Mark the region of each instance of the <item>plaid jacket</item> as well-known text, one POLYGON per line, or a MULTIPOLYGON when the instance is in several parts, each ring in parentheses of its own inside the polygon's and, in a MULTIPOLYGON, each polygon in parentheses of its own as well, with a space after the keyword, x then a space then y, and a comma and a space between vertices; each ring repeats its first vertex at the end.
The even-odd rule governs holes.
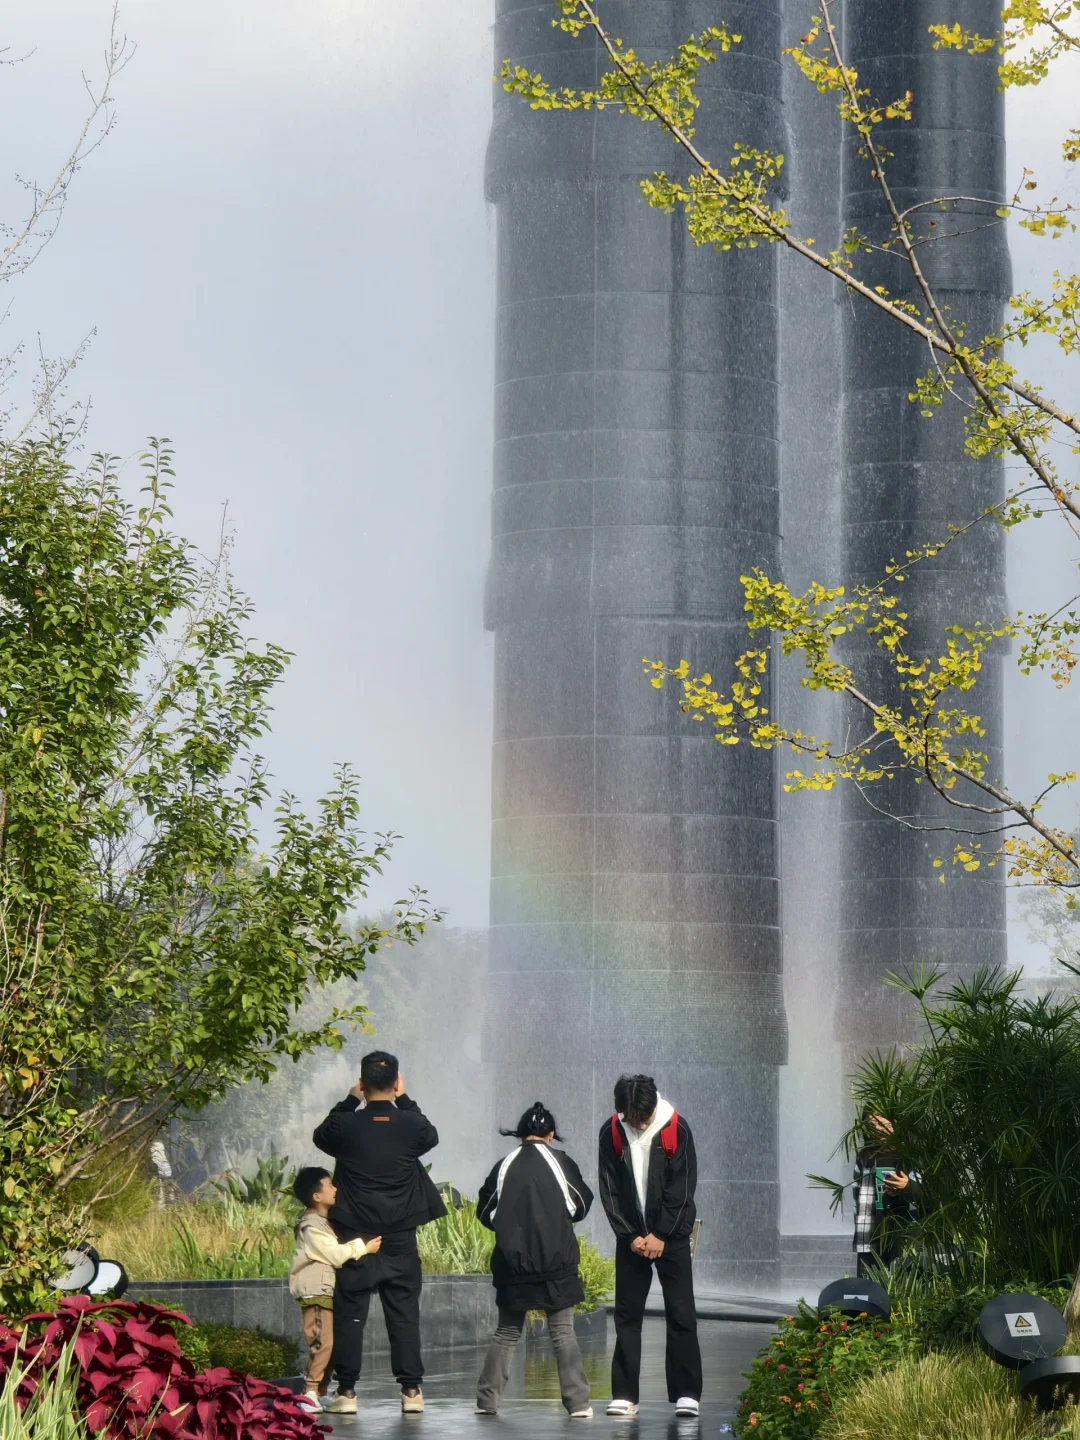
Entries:
POLYGON ((868 1253, 873 1249, 872 1241, 875 1228, 881 1214, 875 1215, 875 1174, 873 1165, 865 1169, 857 1162, 853 1187, 854 1211, 855 1220, 854 1224, 853 1249, 858 1254, 868 1253))
MULTIPOLYGON (((852 1189, 855 1221, 852 1249, 858 1254, 870 1253, 877 1248, 875 1241, 886 1214, 900 1221, 910 1218, 914 1196, 910 1189, 898 1195, 887 1194, 884 1209, 876 1209, 875 1156, 865 1165, 857 1158, 852 1189)), ((909 1172, 909 1182, 913 1188, 919 1179, 915 1172, 909 1172)))

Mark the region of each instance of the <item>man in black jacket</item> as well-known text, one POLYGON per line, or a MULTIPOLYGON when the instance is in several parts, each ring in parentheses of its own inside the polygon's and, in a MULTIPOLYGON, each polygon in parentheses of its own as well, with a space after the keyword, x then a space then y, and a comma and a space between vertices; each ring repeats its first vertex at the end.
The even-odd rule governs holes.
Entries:
POLYGON ((662 1285, 666 1323, 666 1375, 669 1400, 675 1403, 677 1416, 697 1416, 703 1380, 693 1285, 690 1239, 695 1220, 696 1156, 692 1135, 685 1121, 659 1095, 651 1076, 623 1076, 616 1083, 614 1093, 616 1113, 602 1128, 599 1139, 599 1186, 601 1200, 616 1238, 615 1318, 616 1344, 612 1364, 612 1400, 607 1414, 622 1417, 634 1415, 638 1410, 642 1323, 654 1267, 662 1285))
POLYGON ((326 1408, 333 1413, 356 1413, 355 1385, 362 1363, 363 1333, 374 1287, 379 1290, 390 1343, 391 1365, 402 1391, 402 1410, 408 1414, 423 1411, 419 1308, 422 1279, 416 1240, 416 1227, 446 1213, 442 1199, 419 1159, 438 1144, 438 1132, 406 1094, 396 1056, 374 1051, 362 1059, 360 1081, 313 1133, 315 1146, 336 1159, 334 1179, 338 1194, 328 1216, 340 1240, 382 1235, 382 1250, 362 1263, 349 1261, 338 1270, 334 1296, 334 1367, 339 1389, 326 1408))

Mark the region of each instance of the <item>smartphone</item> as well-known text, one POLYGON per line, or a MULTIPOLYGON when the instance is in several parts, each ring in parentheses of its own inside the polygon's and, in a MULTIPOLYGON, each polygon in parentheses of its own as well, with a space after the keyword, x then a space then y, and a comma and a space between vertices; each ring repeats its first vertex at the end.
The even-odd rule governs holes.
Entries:
POLYGON ((887 1192, 885 1185, 885 1179, 897 1173, 895 1166, 887 1166, 883 1167, 875 1167, 875 1209, 884 1209, 884 1199, 887 1192))

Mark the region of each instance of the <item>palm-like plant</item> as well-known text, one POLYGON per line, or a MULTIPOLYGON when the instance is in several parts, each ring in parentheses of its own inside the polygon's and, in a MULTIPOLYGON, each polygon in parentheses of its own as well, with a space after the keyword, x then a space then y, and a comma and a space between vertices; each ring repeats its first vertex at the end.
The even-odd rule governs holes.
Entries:
MULTIPOLYGON (((1080 999, 1050 995, 1025 1000, 1016 994, 1021 975, 983 969, 930 998, 942 975, 936 970, 918 969, 908 977, 890 976, 888 981, 917 1000, 925 1028, 925 1042, 907 1054, 893 1052, 866 1057, 855 1075, 853 1090, 858 1116, 885 1115, 893 1122, 896 1149, 919 1178, 917 1219, 906 1239, 909 1247, 948 1267, 954 1278, 1005 1285, 1022 1278, 1045 1283, 1071 1278, 1080 1260, 1080 999)), ((849 1157, 873 1140, 860 1117, 838 1146, 849 1157)), ((838 1204, 844 1188, 819 1176, 810 1179, 832 1188, 838 1204)))
POLYGON ((290 1167, 288 1155, 280 1155, 273 1147, 269 1156, 257 1156, 255 1173, 248 1176, 239 1176, 233 1171, 228 1172, 214 1181, 214 1186, 221 1199, 247 1205, 263 1205, 274 1204, 290 1194, 291 1186, 296 1174, 296 1167, 290 1167))

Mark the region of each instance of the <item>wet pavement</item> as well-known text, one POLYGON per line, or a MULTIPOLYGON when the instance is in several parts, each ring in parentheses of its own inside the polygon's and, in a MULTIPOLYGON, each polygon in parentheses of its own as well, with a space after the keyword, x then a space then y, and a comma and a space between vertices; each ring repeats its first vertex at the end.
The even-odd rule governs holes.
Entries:
POLYGON ((421 1416, 401 1416, 398 1390, 390 1374, 387 1356, 371 1356, 370 1368, 357 1387, 358 1415, 322 1417, 340 1437, 378 1436, 380 1440, 401 1440, 407 1430, 413 1440, 420 1427, 446 1437, 476 1437, 493 1430, 500 1440, 537 1440, 564 1435, 568 1427, 589 1424, 601 1427, 606 1440, 696 1440, 697 1434, 712 1437, 733 1420, 736 1398, 745 1383, 740 1376, 773 1328, 767 1324, 704 1319, 698 1323, 704 1370, 701 1422, 677 1421, 667 1400, 664 1376, 664 1323, 659 1317, 647 1317, 644 1330, 640 1413, 633 1422, 609 1420, 602 1413, 610 1393, 610 1359, 615 1331, 609 1322, 607 1339, 582 1343, 582 1354, 592 1387, 593 1422, 570 1422, 561 1406, 553 1353, 548 1340, 518 1347, 503 1408, 497 1418, 473 1415, 476 1380, 484 1357, 482 1348, 432 1352, 426 1356, 425 1413, 421 1416))

